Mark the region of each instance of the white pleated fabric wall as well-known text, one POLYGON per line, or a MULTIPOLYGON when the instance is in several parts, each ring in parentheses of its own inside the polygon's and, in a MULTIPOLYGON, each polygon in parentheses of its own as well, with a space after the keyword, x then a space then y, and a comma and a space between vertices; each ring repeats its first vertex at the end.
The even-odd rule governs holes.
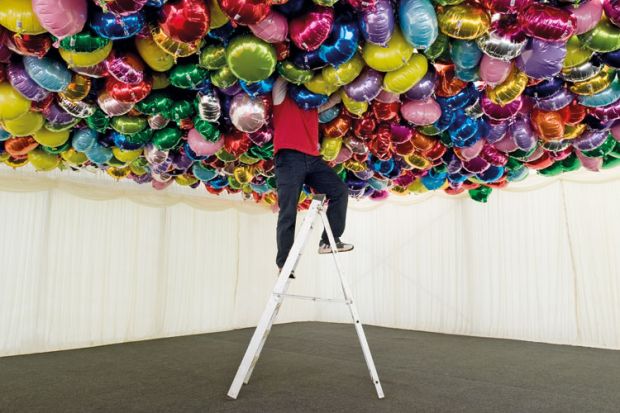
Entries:
MULTIPOLYGON (((275 280, 275 214, 247 203, 207 197, 203 191, 158 193, 138 186, 83 178, 74 182, 64 177, 12 173, 0 178, 0 213, 3 231, 0 240, 0 356, 57 350, 169 336, 227 330, 255 325, 275 280)), ((544 181, 544 189, 497 191, 487 204, 441 196, 397 197, 386 203, 351 202, 345 240, 356 243, 356 252, 341 256, 364 323, 391 327, 620 349, 620 220, 615 218, 620 199, 620 181, 616 175, 603 184, 583 183, 579 180, 544 181)), ((331 257, 315 255, 318 231, 303 259, 291 292, 332 296, 339 294, 331 257)), ((279 322, 312 320, 335 322, 349 322, 346 307, 291 301, 284 305, 279 322)))

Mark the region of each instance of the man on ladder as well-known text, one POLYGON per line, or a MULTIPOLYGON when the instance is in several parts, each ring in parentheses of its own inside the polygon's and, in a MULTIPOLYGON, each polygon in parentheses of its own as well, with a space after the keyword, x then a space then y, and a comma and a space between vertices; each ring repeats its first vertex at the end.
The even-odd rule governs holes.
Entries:
MULTIPOLYGON (((227 394, 231 399, 236 399, 243 385, 248 383, 284 298, 291 298, 344 304, 348 306, 369 372, 371 379, 379 399, 385 397, 382 388, 351 291, 341 269, 337 256, 339 252, 349 251, 353 249, 352 245, 342 243, 338 238, 344 230, 348 195, 347 189, 334 171, 319 158, 318 141, 318 111, 302 111, 286 94, 286 82, 279 78, 274 88, 274 113, 276 168, 280 213, 278 219, 277 237, 278 247, 277 263, 280 273, 269 299, 227 394), (291 294, 287 294, 287 290, 303 249, 317 217, 321 219, 324 229, 318 253, 332 253, 343 293, 343 298, 324 298, 291 294), (330 202, 326 213, 324 194, 315 195, 296 239, 294 234, 298 200, 304 182, 316 191, 325 193, 330 202)), ((324 110, 338 103, 337 99, 333 99, 320 109, 324 110)))
MULTIPOLYGON (((273 114, 275 165, 279 211, 277 227, 277 245, 278 249, 276 261, 279 271, 283 267, 294 241, 298 199, 305 183, 318 193, 325 194, 330 203, 327 215, 336 241, 338 252, 352 251, 354 245, 342 243, 339 238, 345 230, 348 195, 348 189, 332 168, 327 165, 319 155, 319 140, 318 113, 328 109, 339 103, 340 99, 336 93, 329 101, 318 109, 302 110, 287 93, 287 81, 280 76, 275 83, 272 94, 274 107, 273 114)), ((324 230, 319 247, 319 254, 326 254, 332 251, 326 234, 324 230)))

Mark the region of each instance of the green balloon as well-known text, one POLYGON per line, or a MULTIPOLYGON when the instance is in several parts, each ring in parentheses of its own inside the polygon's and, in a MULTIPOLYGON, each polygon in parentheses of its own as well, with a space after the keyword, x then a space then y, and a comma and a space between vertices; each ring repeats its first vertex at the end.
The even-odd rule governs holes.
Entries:
POLYGON ((69 149, 71 146, 70 140, 58 147, 50 147, 42 145, 40 145, 40 148, 45 152, 51 154, 59 154, 69 149))
POLYGON ((489 197, 492 191, 492 188, 487 186, 480 186, 480 187, 473 189, 472 189, 468 191, 470 198, 478 202, 485 203, 488 201, 488 197, 489 197))
POLYGON ((257 82, 267 79, 275 71, 277 60, 276 50, 274 46, 256 37, 249 35, 242 35, 236 37, 231 40, 226 50, 226 60, 228 66, 236 77, 247 82, 257 82))
POLYGON ((613 156, 613 152, 617 142, 610 133, 607 138, 605 142, 597 148, 587 151, 582 151, 583 156, 594 158, 603 157, 609 154, 613 156))
POLYGON ((120 160, 113 156, 106 162, 107 165, 117 167, 121 167, 125 166, 125 162, 120 161, 120 160))
POLYGON ((142 117, 134 116, 129 116, 125 115, 112 118, 110 125, 114 130, 124 135, 130 135, 138 133, 142 131, 147 127, 148 123, 146 119, 142 117))
POLYGON ((135 107, 138 111, 144 114, 151 115, 161 114, 162 115, 169 118, 168 114, 173 104, 173 100, 167 95, 160 92, 156 92, 151 94, 141 101, 136 104, 135 107))
POLYGON ((620 49, 620 28, 612 24, 607 18, 603 17, 592 30, 578 36, 579 39, 584 46, 596 52, 603 52, 601 53, 611 52, 620 49))
POLYGON ((274 151, 273 143, 271 142, 262 146, 255 146, 257 145, 251 147, 248 152, 249 152, 250 156, 263 160, 271 159, 274 155, 273 151, 274 151))
POLYGON ((549 166, 538 171, 539 174, 545 176, 555 176, 559 175, 564 172, 564 169, 561 162, 555 162, 555 163, 549 166))
POLYGON ((140 146, 144 146, 151 141, 154 130, 147 128, 139 132, 131 135, 127 135, 126 138, 127 142, 133 145, 140 146))
POLYGON ((209 122, 201 119, 201 118, 197 116, 193 118, 194 127, 201 135, 204 139, 208 141, 213 142, 217 141, 220 137, 220 132, 215 124, 209 122))
POLYGON ((439 33, 437 39, 432 43, 430 47, 424 50, 423 54, 430 60, 435 60, 443 54, 448 52, 449 44, 449 40, 448 36, 444 35, 443 33, 439 33))
POLYGON ((609 153, 609 155, 616 158, 620 158, 620 142, 616 142, 613 149, 609 153))
POLYGON ((227 152, 226 150, 222 149, 215 154, 217 158, 224 162, 231 162, 236 160, 235 156, 227 152))
POLYGON ((603 163, 602 168, 605 169, 611 169, 620 166, 620 158, 617 158, 612 156, 608 156, 603 159, 603 163))
POLYGON ((234 85, 238 80, 235 75, 228 66, 225 66, 220 69, 216 71, 211 73, 211 81, 213 85, 221 89, 225 89, 230 87, 234 85))
POLYGON ((204 68, 211 70, 216 70, 221 68, 226 65, 226 52, 224 47, 220 45, 210 45, 205 48, 200 52, 199 61, 199 65, 204 68))
POLYGON ((207 70, 195 64, 183 64, 181 65, 177 65, 173 67, 169 74, 169 80, 171 85, 183 89, 196 89, 207 78, 208 74, 207 70))
POLYGON ((160 130, 155 131, 153 135, 153 144, 157 149, 162 150, 168 150, 173 148, 177 146, 181 140, 182 133, 179 129, 172 127, 167 127, 160 130))
POLYGON ((237 181, 234 177, 235 176, 230 175, 229 177, 228 175, 228 186, 233 189, 238 190, 236 189, 241 189, 242 185, 242 184, 237 181))
POLYGON ((169 117, 176 122, 179 122, 183 120, 191 117, 195 114, 195 110, 194 106, 191 102, 186 100, 185 100, 175 102, 170 109, 169 113, 169 117))
MULTIPOLYGON (((69 51, 87 53, 100 49, 108 44, 110 40, 98 36, 88 31, 69 36, 64 38, 59 43, 61 48, 69 51)), ((59 40, 53 36, 52 36, 53 40, 59 40)))
POLYGON ((85 119, 85 121, 89 128, 101 133, 105 132, 109 128, 110 119, 107 114, 101 110, 101 109, 97 108, 94 114, 89 117, 85 119))
POLYGON ((536 146, 535 146, 528 151, 527 151, 519 149, 512 152, 510 154, 511 157, 523 162, 527 161, 528 158, 533 154, 536 149, 536 146))
POLYGON ((566 158, 561 161, 563 172, 568 172, 578 170, 582 165, 581 161, 579 159, 575 154, 571 154, 570 156, 566 158))
POLYGON ((289 61, 278 62, 277 69, 279 74, 289 82, 300 85, 309 81, 313 78, 314 74, 313 70, 307 70, 299 68, 289 61))

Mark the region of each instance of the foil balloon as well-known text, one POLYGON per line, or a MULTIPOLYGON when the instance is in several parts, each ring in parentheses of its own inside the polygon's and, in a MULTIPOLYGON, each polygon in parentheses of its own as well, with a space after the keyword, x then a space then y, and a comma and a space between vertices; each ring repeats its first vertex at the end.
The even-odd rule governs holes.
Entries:
POLYGON ((576 32, 576 17, 568 11, 544 4, 534 3, 529 6, 518 16, 519 22, 522 26, 524 30, 529 36, 546 41, 566 41, 576 32))
POLYGON ((579 36, 580 42, 589 49, 600 53, 612 52, 620 49, 620 28, 612 24, 607 18, 603 17, 594 28, 594 29, 579 36))
POLYGON ((394 29, 394 11, 390 0, 378 0, 374 7, 369 7, 359 13, 359 25, 362 35, 367 42, 382 46, 386 46, 391 37, 394 29))
POLYGON ((611 84, 609 88, 597 94, 589 96, 579 96, 578 99, 580 103, 584 106, 589 107, 601 107, 610 105, 616 102, 620 99, 620 81, 616 78, 611 84))
MULTIPOLYGON (((404 93, 404 96, 411 100, 424 100, 430 97, 435 91, 437 80, 437 74, 435 70, 433 65, 428 65, 428 70, 424 76, 410 89, 404 93)), ((379 97, 376 98, 379 100, 379 97)))
POLYGON ((233 74, 240 79, 249 82, 255 82, 263 80, 269 77, 275 70, 277 61, 275 51, 272 45, 262 40, 249 36, 238 36, 231 41, 226 50, 226 58, 228 66, 233 74))
POLYGON ((218 0, 220 8, 228 17, 232 21, 238 24, 245 25, 251 25, 259 23, 268 16, 272 1, 270 0, 218 0))
POLYGON ((359 31, 355 23, 348 21, 337 21, 332 27, 331 35, 322 43, 319 49, 319 56, 326 62, 335 67, 337 67, 351 60, 357 51, 359 38, 359 31))
POLYGON ((482 52, 474 41, 456 40, 451 42, 450 47, 450 55, 454 64, 458 67, 464 69, 472 69, 477 67, 482 56, 482 52))
POLYGON ((305 110, 315 109, 326 103, 328 101, 329 97, 325 95, 317 94, 311 92, 302 86, 292 85, 289 88, 289 93, 291 97, 295 102, 298 106, 305 110))
POLYGON ((581 65, 570 68, 563 69, 561 73, 561 77, 566 81, 573 82, 578 82, 587 80, 592 78, 598 75, 604 68, 604 64, 598 59, 593 59, 581 65))
POLYGON ((523 92, 527 86, 528 78, 524 73, 514 69, 504 82, 492 88, 487 88, 487 95, 489 99, 498 104, 503 106, 517 99, 523 92))
POLYGON ((491 85, 495 85, 505 81, 512 71, 513 66, 512 62, 507 62, 503 60, 493 58, 485 54, 481 59, 479 69, 479 73, 482 80, 491 85))
POLYGON ((504 36, 496 31, 492 31, 479 37, 476 40, 478 47, 487 55, 493 58, 509 62, 521 54, 527 43, 526 38, 519 39, 519 36, 515 39, 508 36, 504 36))
POLYGON ((46 28, 42 26, 33 9, 33 5, 32 0, 11 0, 0 2, 0 25, 5 27, 9 30, 18 34, 25 34, 34 35, 46 32, 46 28))
POLYGON ((76 34, 82 30, 87 20, 87 5, 86 0, 32 0, 32 7, 41 25, 49 32, 58 38, 62 38, 76 34))
POLYGON ((383 75, 379 72, 370 68, 366 68, 355 80, 344 87, 344 90, 349 97, 358 102, 369 102, 378 96, 382 89, 383 79, 383 75))
POLYGON ((160 17, 159 24, 162 30, 171 38, 177 41, 185 43, 195 42, 205 36, 210 26, 210 13, 208 5, 202 0, 172 0, 164 4, 160 11, 160 17))
POLYGON ((434 43, 438 36, 439 30, 437 16, 434 8, 432 4, 429 0, 403 0, 399 2, 399 22, 405 39, 414 47, 418 49, 427 49, 434 43))
POLYGON ((428 125, 437 121, 441 115, 441 107, 433 98, 428 98, 430 99, 405 102, 401 107, 400 111, 404 119, 416 125, 428 125))
POLYGON ((325 81, 337 86, 342 86, 350 83, 359 76, 364 68, 365 64, 362 58, 358 53, 353 58, 344 63, 343 63, 336 67, 329 65, 322 70, 322 74, 325 81))
POLYGON ((312 51, 317 50, 320 46, 328 37, 331 31, 334 19, 334 12, 332 8, 326 7, 316 6, 305 14, 292 20, 289 26, 291 40, 298 48, 307 51, 312 51))
POLYGON ((164 0, 94 0, 103 10, 107 12, 111 12, 118 15, 123 15, 132 14, 141 10, 147 4, 154 7, 161 7, 164 0))
POLYGON ((41 59, 29 56, 25 56, 23 59, 23 64, 28 75, 33 81, 46 90, 54 92, 59 92, 65 90, 71 82, 71 73, 63 64, 48 57, 41 59))
POLYGON ((225 13, 222 10, 217 0, 207 0, 210 12, 210 29, 216 29, 221 27, 227 24, 229 20, 225 13))
POLYGON ((516 58, 516 66, 530 77, 537 79, 541 79, 557 75, 562 69, 564 60, 566 56, 566 46, 559 42, 547 42, 536 38, 532 38, 528 45, 520 55, 516 58))
POLYGON ((129 38, 134 36, 143 28, 145 23, 143 14, 140 12, 124 16, 118 16, 112 13, 105 13, 98 11, 93 16, 90 22, 90 26, 97 35, 104 38, 112 40, 117 40, 129 38))
POLYGON ((380 46, 370 43, 366 43, 363 48, 362 57, 369 67, 377 71, 384 72, 389 72, 400 68, 405 65, 413 53, 414 49, 404 38, 400 30, 396 28, 390 40, 385 47, 380 46))
MULTIPOLYGON (((602 3, 603 11, 604 9, 605 14, 613 24, 617 26, 620 22, 620 5, 617 0, 604 0, 602 3)), ((600 9, 598 15, 599 19, 596 19, 597 22, 600 18, 600 9)), ((596 17, 596 13, 595 15, 592 17, 596 17)), ((594 20, 593 18, 590 20, 594 20)))
POLYGON ((579 4, 576 8, 568 8, 575 18, 576 24, 575 34, 579 35, 587 32, 593 29, 602 17, 603 5, 601 1, 589 0, 579 4))
POLYGON ((278 74, 291 83, 299 85, 304 83, 312 79, 313 75, 313 71, 306 69, 302 69, 296 66, 292 62, 288 61, 279 62, 277 66, 278 74))
POLYGON ((271 10, 265 19, 258 23, 249 26, 253 34, 257 37, 269 43, 277 43, 286 41, 288 37, 288 21, 285 16, 275 11, 271 10))
POLYGON ((217 122, 221 115, 221 105, 219 99, 215 93, 208 93, 204 94, 197 95, 197 103, 198 113, 201 119, 210 122, 217 122))
POLYGON ((459 39, 472 40, 479 37, 488 31, 491 21, 489 14, 483 9, 477 6, 460 4, 458 5, 446 7, 444 11, 438 15, 438 23, 441 31, 448 36, 459 39))
POLYGON ((117 80, 129 84, 136 84, 142 82, 144 78, 144 66, 141 60, 135 55, 128 53, 115 53, 106 60, 107 73, 117 80))
POLYGON ((11 85, 17 91, 28 100, 38 102, 44 100, 49 96, 50 92, 37 84, 27 73, 22 62, 15 62, 8 65, 6 73, 6 76, 11 85))
POLYGON ((152 70, 159 72, 164 72, 169 70, 174 64, 174 60, 173 56, 167 53, 157 45, 149 34, 144 36, 135 38, 135 47, 141 58, 152 70))
POLYGON ((409 60, 406 65, 401 68, 386 74, 383 81, 384 89, 390 92, 400 94, 406 92, 419 82, 421 81, 428 71, 428 62, 425 56, 421 54, 414 54, 409 60))
POLYGON ((484 6, 493 12, 497 13, 506 14, 516 14, 520 12, 533 1, 529 0, 484 0, 483 2, 484 6))
POLYGON ((267 112, 267 107, 262 99, 252 98, 245 94, 238 94, 233 98, 229 112, 230 119, 237 129, 243 132, 250 133, 255 132, 262 128, 266 124, 268 119, 267 112))

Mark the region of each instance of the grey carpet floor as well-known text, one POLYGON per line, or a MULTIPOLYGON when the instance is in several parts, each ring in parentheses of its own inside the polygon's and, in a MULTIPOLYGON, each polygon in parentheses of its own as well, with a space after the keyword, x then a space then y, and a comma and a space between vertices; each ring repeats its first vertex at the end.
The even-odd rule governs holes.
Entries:
POLYGON ((253 413, 300 412, 584 412, 620 412, 620 351, 614 351, 493 339, 436 334, 367 326, 366 330, 386 395, 384 400, 377 399, 366 369, 353 326, 322 323, 294 323, 275 326, 249 385, 244 386, 238 400, 227 400, 225 395, 254 329, 160 339, 74 350, 0 358, 0 412, 249 412, 253 413))

